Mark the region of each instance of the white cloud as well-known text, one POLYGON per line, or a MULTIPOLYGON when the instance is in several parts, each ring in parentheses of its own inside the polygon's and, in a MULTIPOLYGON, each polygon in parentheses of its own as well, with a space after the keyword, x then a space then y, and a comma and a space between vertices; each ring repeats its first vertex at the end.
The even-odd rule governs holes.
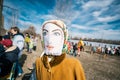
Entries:
POLYGON ((67 25, 71 24, 71 22, 77 18, 78 18, 78 17, 80 13, 79 11, 75 11, 73 8, 74 6, 72 1, 70 0, 68 2, 64 0, 57 0, 56 3, 55 7, 54 8, 53 12, 51 12, 51 14, 56 16, 57 18, 63 20, 66 24, 67 22, 67 25))
POLYGON ((97 1, 95 0, 94 1, 90 1, 86 3, 81 7, 86 10, 92 7, 98 7, 103 8, 108 6, 114 1, 112 0, 102 0, 98 1, 98 0, 97 1))
POLYGON ((89 30, 94 30, 93 26, 92 28, 88 26, 84 26, 75 24, 71 24, 71 27, 76 29, 80 29, 89 30))
POLYGON ((101 14, 101 11, 95 11, 94 13, 93 11, 93 16, 97 17, 98 16, 101 14))
POLYGON ((107 25, 97 26, 86 26, 75 24, 71 24, 71 28, 77 29, 90 30, 97 31, 106 29, 105 28, 105 26, 109 26, 106 24, 107 25))
POLYGON ((97 17, 97 20, 101 22, 107 22, 116 20, 120 18, 120 16, 118 15, 114 15, 116 16, 111 16, 101 17, 97 17))
POLYGON ((98 11, 95 11, 93 12, 93 16, 96 17, 100 16, 102 13, 103 12, 108 10, 110 8, 108 7, 104 7, 106 8, 102 8, 98 11))
POLYGON ((53 19, 57 19, 58 18, 54 15, 50 15, 52 14, 48 15, 41 15, 43 16, 39 15, 42 17, 39 18, 47 20, 53 19))
POLYGON ((92 13, 94 17, 95 18, 91 21, 87 22, 87 25, 91 25, 95 23, 103 22, 104 23, 116 20, 120 18, 119 13, 114 14, 116 15, 111 16, 108 14, 104 14, 102 13, 106 11, 110 8, 108 7, 104 8, 103 8, 99 11, 95 11, 92 13), (100 17, 103 16, 105 17, 100 17))

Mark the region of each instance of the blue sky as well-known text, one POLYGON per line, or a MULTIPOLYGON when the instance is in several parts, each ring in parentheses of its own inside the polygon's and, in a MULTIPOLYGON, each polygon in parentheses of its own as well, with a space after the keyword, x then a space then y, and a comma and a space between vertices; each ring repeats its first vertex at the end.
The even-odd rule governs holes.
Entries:
POLYGON ((12 21, 14 18, 15 22, 15 24, 22 30, 26 29, 30 26, 34 26, 36 30, 37 34, 41 32, 41 26, 44 21, 54 19, 59 19, 64 21, 68 28, 70 36, 75 36, 85 38, 98 38, 114 40, 120 40, 120 0, 4 0, 4 6, 8 6, 11 8, 5 7, 4 8, 3 12, 5 23, 5 28, 8 29, 12 26, 13 22, 12 21), (12 15, 15 15, 13 19, 13 17, 12 15), (15 9, 10 9, 13 8, 15 9))

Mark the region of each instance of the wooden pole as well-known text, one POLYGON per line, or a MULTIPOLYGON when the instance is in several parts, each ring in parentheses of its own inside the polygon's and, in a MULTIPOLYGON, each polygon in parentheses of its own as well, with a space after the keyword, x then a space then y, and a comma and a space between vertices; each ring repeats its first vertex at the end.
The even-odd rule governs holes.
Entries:
POLYGON ((3 19, 4 21, 2 13, 3 7, 3 0, 0 0, 0 35, 2 35, 4 31, 3 21, 4 23, 3 19))

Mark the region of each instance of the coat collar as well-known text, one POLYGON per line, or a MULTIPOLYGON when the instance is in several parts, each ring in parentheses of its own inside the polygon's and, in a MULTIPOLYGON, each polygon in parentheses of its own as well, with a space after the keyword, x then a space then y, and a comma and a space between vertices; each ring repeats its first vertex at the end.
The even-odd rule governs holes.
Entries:
POLYGON ((54 66, 62 62, 66 56, 66 54, 64 53, 59 56, 53 56, 53 58, 49 63, 48 60, 48 56, 44 54, 42 58, 42 61, 44 65, 47 69, 49 69, 54 66))

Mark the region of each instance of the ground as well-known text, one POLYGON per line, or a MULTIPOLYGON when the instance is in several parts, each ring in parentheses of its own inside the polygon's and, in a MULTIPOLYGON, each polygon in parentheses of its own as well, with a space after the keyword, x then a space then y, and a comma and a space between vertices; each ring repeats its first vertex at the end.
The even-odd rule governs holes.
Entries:
MULTIPOLYGON (((120 80, 120 56, 113 56, 109 55, 105 58, 102 57, 104 56, 96 53, 94 54, 90 54, 90 49, 87 45, 85 48, 85 51, 80 53, 82 54, 81 55, 76 57, 76 58, 80 60, 80 61, 83 66, 86 78, 86 80, 120 80)), ((31 72, 30 68, 32 68, 32 64, 34 63, 36 58, 39 57, 42 51, 43 50, 41 46, 41 42, 39 40, 38 42, 37 51, 35 51, 32 53, 27 53, 25 49, 23 52, 23 53, 21 61, 23 67, 22 67, 24 72, 22 76, 21 77, 17 77, 16 80, 28 80, 29 77, 31 72)))

